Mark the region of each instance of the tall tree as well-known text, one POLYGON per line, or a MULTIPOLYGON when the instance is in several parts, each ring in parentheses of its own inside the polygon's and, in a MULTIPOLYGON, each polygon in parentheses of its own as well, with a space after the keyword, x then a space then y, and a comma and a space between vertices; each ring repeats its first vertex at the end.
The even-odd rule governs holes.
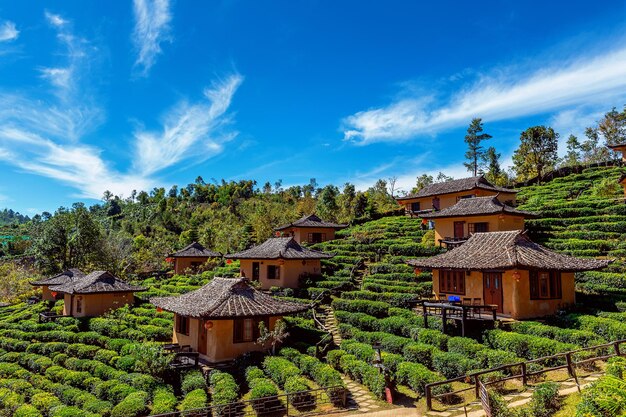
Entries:
POLYGON ((519 180, 527 180, 537 176, 540 180, 549 169, 553 169, 558 159, 558 142, 559 134, 554 131, 551 127, 541 126, 535 126, 529 128, 520 134, 520 146, 514 153, 513 157, 514 169, 519 180))
POLYGON ((483 156, 483 160, 487 168, 486 176, 487 180, 496 185, 499 182, 503 172, 501 168, 499 160, 502 154, 496 152, 495 147, 489 147, 483 156))
POLYGON ((570 134, 567 140, 566 144, 567 148, 567 152, 564 158, 563 165, 568 166, 575 166, 580 164, 580 157, 581 145, 578 139, 575 135, 570 134))
POLYGON ((605 114, 598 124, 598 131, 605 139, 607 145, 612 145, 621 144, 626 142, 626 104, 622 112, 618 112, 615 107, 610 111, 605 114))
POLYGON ((481 145, 482 141, 492 138, 492 136, 486 133, 483 133, 483 126, 481 118, 473 118, 467 130, 467 134, 465 137, 465 142, 469 147, 464 157, 469 161, 464 164, 468 171, 473 173, 474 177, 478 174, 480 167, 480 161, 482 161, 484 157, 484 149, 481 145))
POLYGON ((417 177, 416 185, 411 191, 411 193, 416 193, 423 189, 424 188, 432 184, 433 184, 434 180, 432 176, 427 174, 422 174, 421 176, 417 177))

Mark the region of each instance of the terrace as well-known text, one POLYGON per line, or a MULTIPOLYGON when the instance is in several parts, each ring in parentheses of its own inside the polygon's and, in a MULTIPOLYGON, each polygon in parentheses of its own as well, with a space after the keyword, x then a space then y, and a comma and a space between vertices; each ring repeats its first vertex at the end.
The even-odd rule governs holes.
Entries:
POLYGON ((453 320, 461 329, 461 336, 465 337, 473 333, 480 332, 486 328, 493 328, 496 321, 500 320, 497 313, 498 305, 488 304, 483 304, 481 299, 473 299, 467 298, 457 301, 440 300, 428 299, 416 301, 416 311, 421 313, 424 319, 424 327, 428 329, 428 316, 441 317, 443 326, 443 333, 448 334, 452 333, 452 329, 449 326, 449 320, 453 320))

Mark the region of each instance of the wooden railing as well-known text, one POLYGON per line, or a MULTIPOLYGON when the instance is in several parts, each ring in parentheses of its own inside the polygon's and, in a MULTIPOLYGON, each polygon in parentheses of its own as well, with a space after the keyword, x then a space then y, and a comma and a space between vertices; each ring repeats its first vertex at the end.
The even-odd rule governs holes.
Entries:
POLYGON ((481 384, 487 386, 504 382, 515 379, 521 379, 522 385, 527 386, 529 378, 550 372, 565 369, 567 370, 569 378, 573 378, 579 387, 578 377, 576 371, 577 366, 601 360, 606 360, 612 357, 626 355, 626 351, 621 350, 621 345, 626 343, 625 339, 604 344, 588 347, 522 362, 514 363, 472 373, 448 380, 427 384, 425 388, 427 409, 432 410, 432 399, 442 399, 446 397, 453 397, 465 392, 474 390, 476 400, 480 399, 480 390, 481 384), (433 389, 440 386, 449 385, 455 382, 464 382, 473 386, 439 394, 433 394, 433 389), (481 376, 496 372, 508 373, 508 376, 485 382, 481 381, 481 376), (533 372, 529 370, 529 365, 546 363, 550 366, 533 372), (595 356, 587 357, 584 352, 595 351, 595 356), (597 355, 598 351, 602 353, 597 355))

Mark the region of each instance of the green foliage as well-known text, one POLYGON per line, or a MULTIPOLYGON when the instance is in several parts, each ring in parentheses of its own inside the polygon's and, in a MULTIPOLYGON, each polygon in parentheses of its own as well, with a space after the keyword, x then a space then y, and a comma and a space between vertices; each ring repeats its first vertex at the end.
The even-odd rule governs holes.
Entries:
POLYGON ((212 392, 212 401, 211 405, 215 406, 227 404, 234 402, 238 399, 239 393, 239 387, 232 375, 225 372, 217 371, 212 371, 209 378, 212 392))
POLYGON ((114 407, 111 413, 111 417, 138 417, 144 415, 147 408, 147 404, 149 397, 148 393, 142 391, 138 391, 130 394, 122 401, 114 407))
POLYGON ((263 367, 268 376, 282 388, 289 377, 302 375, 300 369, 288 360, 280 357, 266 357, 263 362, 263 367))
POLYGON ((520 146, 514 153, 513 157, 514 169, 517 175, 517 179, 521 181, 527 180, 536 177, 542 178, 548 170, 553 169, 557 161, 558 157, 557 151, 559 134, 555 132, 552 128, 543 126, 535 126, 529 128, 520 134, 520 146))
POLYGON ((201 371, 197 370, 192 370, 185 373, 182 380, 181 389, 184 394, 188 394, 187 393, 196 389, 206 389, 206 382, 204 376, 201 371))
POLYGON ((153 403, 151 409, 151 414, 165 414, 163 413, 171 412, 175 410, 177 401, 176 397, 171 390, 164 388, 159 388, 155 390, 153 397, 153 403))
POLYGON ((186 394, 178 407, 179 410, 182 411, 196 409, 206 407, 208 399, 205 390, 201 389, 196 389, 186 394))

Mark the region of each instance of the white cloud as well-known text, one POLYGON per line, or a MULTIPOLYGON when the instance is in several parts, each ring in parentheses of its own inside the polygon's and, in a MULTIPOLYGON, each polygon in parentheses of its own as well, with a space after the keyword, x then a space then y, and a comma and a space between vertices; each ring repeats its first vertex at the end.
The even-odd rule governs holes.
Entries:
POLYGON ((242 76, 232 75, 204 90, 204 100, 196 104, 181 103, 165 116, 162 130, 159 134, 137 131, 133 158, 138 164, 123 172, 105 159, 100 148, 81 143, 87 134, 93 134, 104 118, 104 113, 91 95, 87 93, 86 67, 93 57, 86 41, 78 38, 68 29, 70 22, 48 12, 47 16, 57 30, 57 38, 65 51, 66 65, 40 69, 41 77, 50 83, 53 94, 51 99, 44 99, 45 95, 0 91, 0 160, 25 172, 53 179, 78 190, 78 197, 99 199, 106 189, 118 195, 129 195, 132 190, 146 190, 157 184, 156 172, 186 159, 205 159, 221 151, 222 144, 236 134, 223 129, 229 120, 226 114, 234 94, 242 81, 242 76))
POLYGON ((68 22, 68 20, 66 20, 61 16, 58 14, 51 13, 47 11, 45 11, 45 16, 49 23, 54 26, 56 27, 60 27, 65 26, 68 22))
POLYGON ((419 97, 413 96, 395 101, 386 106, 358 112, 343 119, 344 138, 363 145, 378 142, 398 142, 405 141, 420 135, 433 134, 446 129, 467 124, 472 117, 480 117, 493 121, 542 113, 584 104, 605 103, 607 99, 626 97, 626 47, 593 57, 581 57, 568 63, 559 62, 528 75, 519 75, 510 70, 502 70, 493 75, 485 75, 442 104, 438 104, 430 97, 419 97))
POLYGON ((0 24, 0 42, 6 42, 16 40, 19 36, 19 30, 17 30, 15 23, 9 21, 5 21, 0 24))
POLYGON ((203 101, 193 104, 185 102, 180 103, 176 106, 165 116, 162 131, 157 133, 140 130, 135 132, 137 161, 136 168, 146 176, 173 165, 183 159, 192 158, 200 162, 222 151, 223 144, 235 137, 233 132, 226 133, 221 132, 221 127, 230 120, 225 114, 231 103, 232 98, 243 79, 240 75, 234 74, 222 81, 214 83, 213 87, 205 89, 203 101))
POLYGON ((157 55, 161 54, 161 43, 170 40, 170 23, 172 18, 169 0, 134 0, 134 9, 135 27, 132 36, 132 40, 138 54, 134 65, 139 68, 141 75, 146 76, 156 61, 157 55))

